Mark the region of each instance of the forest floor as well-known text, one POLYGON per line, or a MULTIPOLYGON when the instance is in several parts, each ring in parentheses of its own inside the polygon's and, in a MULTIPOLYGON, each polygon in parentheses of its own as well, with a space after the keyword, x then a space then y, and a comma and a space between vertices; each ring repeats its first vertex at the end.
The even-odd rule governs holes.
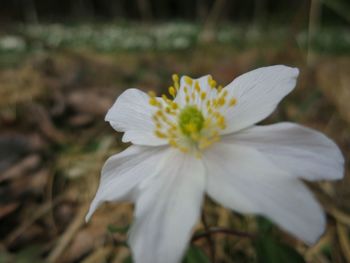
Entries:
MULTIPOLYGON (((171 83, 171 75, 175 73, 198 77, 209 73, 221 84, 225 85, 244 72, 264 65, 283 64, 299 67, 301 73, 295 90, 264 123, 287 121, 296 122, 324 132, 340 146, 347 161, 350 155, 350 56, 345 53, 314 54, 307 64, 307 53, 294 43, 286 42, 282 45, 241 48, 225 43, 190 45, 180 50, 156 50, 151 48, 139 50, 120 50, 105 52, 82 48, 43 48, 39 51, 22 53, 13 59, 6 53, 0 53, 2 59, 0 73, 0 262, 130 262, 130 252, 125 244, 127 227, 132 223, 133 210, 130 204, 105 204, 97 211, 88 224, 83 220, 98 185, 101 167, 108 157, 128 147, 121 140, 121 135, 113 130, 104 120, 104 115, 120 93, 131 86, 148 91, 164 92, 171 83)), ((266 235, 263 243, 251 238, 231 235, 212 235, 213 245, 205 238, 194 238, 193 247, 201 248, 207 256, 192 248, 184 261, 194 263, 201 257, 212 258, 215 250, 215 262, 283 262, 308 262, 333 263, 350 262, 350 188, 349 163, 347 163, 347 172, 345 178, 338 182, 321 182, 308 184, 326 210, 328 218, 327 231, 315 246, 308 247, 262 219, 232 213, 207 199, 204 209, 208 225, 223 227, 260 235, 266 235)), ((196 227, 196 235, 204 229, 203 222, 196 227)))

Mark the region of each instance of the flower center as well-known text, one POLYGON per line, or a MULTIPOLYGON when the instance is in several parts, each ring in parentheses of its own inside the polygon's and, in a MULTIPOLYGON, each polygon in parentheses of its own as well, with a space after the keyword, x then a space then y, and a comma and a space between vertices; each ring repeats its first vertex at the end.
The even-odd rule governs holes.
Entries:
POLYGON ((222 113, 228 108, 236 105, 236 99, 233 97, 229 98, 228 91, 224 89, 220 86, 216 87, 216 81, 209 76, 208 77, 195 80, 187 76, 183 77, 180 85, 178 76, 174 74, 173 77, 174 85, 168 88, 169 93, 173 99, 171 99, 164 95, 160 98, 156 97, 154 93, 149 94, 150 97, 149 104, 157 108, 153 115, 153 119, 155 126, 155 135, 159 138, 167 140, 170 145, 184 152, 196 152, 200 157, 200 152, 220 139, 220 132, 226 128, 226 120, 222 113))
POLYGON ((178 122, 180 129, 184 135, 185 135, 191 138, 194 135, 198 134, 202 129, 204 125, 204 118, 202 112, 198 110, 195 106, 187 106, 183 109, 182 109, 179 115, 178 122))

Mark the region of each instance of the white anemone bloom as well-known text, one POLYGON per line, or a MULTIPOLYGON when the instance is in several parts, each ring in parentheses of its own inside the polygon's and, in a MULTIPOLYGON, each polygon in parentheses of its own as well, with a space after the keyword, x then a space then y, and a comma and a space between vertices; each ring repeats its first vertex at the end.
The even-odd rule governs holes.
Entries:
POLYGON ((131 201, 135 203, 135 221, 129 233, 129 242, 135 263, 176 263, 180 261, 191 237, 191 232, 200 215, 203 198, 205 193, 218 203, 237 212, 263 215, 277 224, 283 229, 309 244, 315 242, 323 232, 325 227, 325 216, 320 206, 299 178, 311 181, 327 179, 340 179, 343 175, 344 159, 338 147, 324 135, 312 129, 288 122, 259 126, 255 125, 273 112, 277 105, 295 86, 297 77, 299 73, 298 69, 279 65, 257 69, 240 76, 223 88, 217 85, 210 75, 195 79, 185 76, 179 81, 178 75, 173 75, 174 85, 168 89, 173 99, 146 94, 138 89, 129 89, 122 93, 108 112, 105 119, 119 132, 124 132, 123 142, 132 142, 131 146, 124 151, 109 158, 103 168, 99 187, 86 218, 88 220, 100 204, 105 201, 131 201))

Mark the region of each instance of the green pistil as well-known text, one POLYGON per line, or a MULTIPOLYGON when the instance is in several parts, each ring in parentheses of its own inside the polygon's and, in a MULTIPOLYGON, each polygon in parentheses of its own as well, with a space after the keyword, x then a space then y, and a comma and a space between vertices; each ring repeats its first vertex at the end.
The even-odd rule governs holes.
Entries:
POLYGON ((204 125, 204 118, 201 112, 194 106, 186 106, 180 113, 178 121, 179 125, 180 128, 183 134, 189 137, 191 137, 195 134, 199 133, 203 127, 204 125))

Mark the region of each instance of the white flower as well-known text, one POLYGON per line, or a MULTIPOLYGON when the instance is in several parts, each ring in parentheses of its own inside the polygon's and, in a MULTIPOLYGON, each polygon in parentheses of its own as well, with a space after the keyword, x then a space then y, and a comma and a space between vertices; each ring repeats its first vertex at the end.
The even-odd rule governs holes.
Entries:
POLYGON ((106 119, 117 131, 124 132, 123 141, 134 144, 122 152, 108 159, 103 168, 100 185, 87 216, 87 221, 103 201, 135 201, 135 221, 130 231, 129 242, 135 263, 176 263, 180 261, 190 239, 192 229, 199 217, 204 194, 208 194, 213 199, 224 206, 238 212, 259 214, 267 217, 284 229, 309 244, 315 242, 323 232, 325 227, 325 216, 320 206, 299 178, 307 180, 340 179, 343 175, 344 160, 338 147, 324 135, 314 130, 292 123, 284 123, 260 126, 255 125, 273 112, 279 102, 295 87, 299 69, 278 65, 254 70, 237 78, 224 88, 218 87, 210 75, 195 79, 184 76, 179 83, 177 75, 173 75, 174 85, 168 89, 173 98, 150 96, 137 89, 126 90, 118 99, 106 115, 106 119))

